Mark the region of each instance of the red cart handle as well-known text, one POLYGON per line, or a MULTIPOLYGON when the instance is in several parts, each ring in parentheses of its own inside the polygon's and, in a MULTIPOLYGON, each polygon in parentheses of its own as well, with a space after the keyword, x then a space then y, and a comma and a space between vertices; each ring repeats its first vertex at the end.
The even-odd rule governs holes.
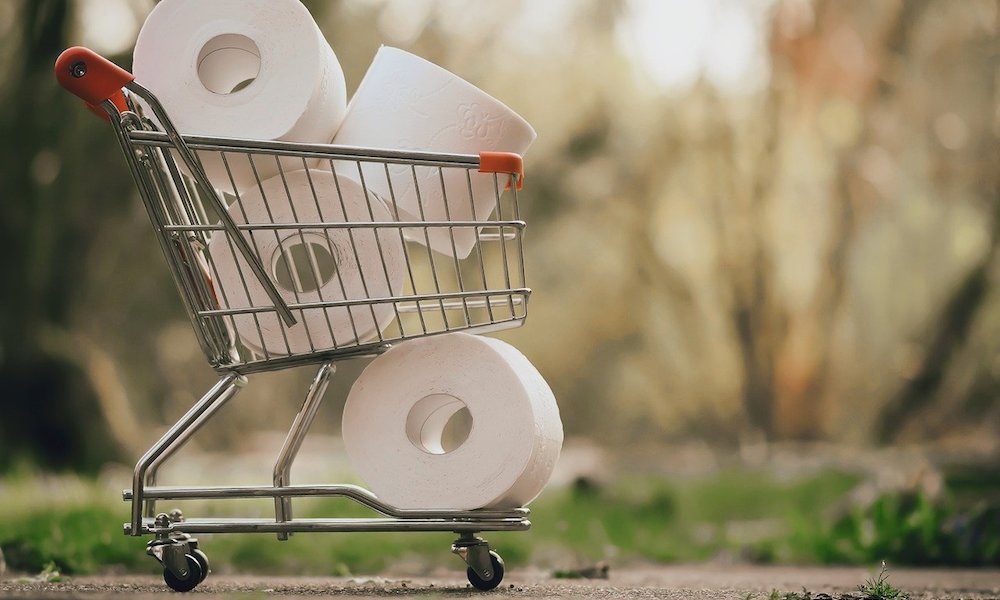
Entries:
MULTIPOLYGON (((523 188, 524 172, 523 159, 519 154, 507 152, 489 152, 485 151, 480 153, 480 165, 479 172, 486 173, 511 174, 515 179, 517 191, 523 188)), ((509 190, 511 186, 509 181, 504 190, 509 190)))
POLYGON ((106 100, 111 100, 120 111, 128 110, 122 88, 134 80, 134 75, 89 49, 82 47, 71 47, 62 52, 55 62, 55 75, 60 85, 83 100, 93 112, 107 119, 107 115, 100 111, 99 105, 106 100))

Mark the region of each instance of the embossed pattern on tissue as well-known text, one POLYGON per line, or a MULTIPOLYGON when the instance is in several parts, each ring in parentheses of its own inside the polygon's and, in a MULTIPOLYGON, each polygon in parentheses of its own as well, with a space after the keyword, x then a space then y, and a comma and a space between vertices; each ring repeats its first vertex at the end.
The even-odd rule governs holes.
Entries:
POLYGON ((429 115, 421 111, 416 108, 423 99, 419 90, 413 86, 401 85, 392 89, 386 100, 387 108, 393 112, 399 112, 404 108, 408 108, 411 112, 420 117, 426 119, 429 115))
POLYGON ((491 115, 488 110, 477 103, 470 103, 458 105, 459 133, 465 139, 478 138, 482 139, 499 138, 502 134, 504 121, 503 117, 491 115))

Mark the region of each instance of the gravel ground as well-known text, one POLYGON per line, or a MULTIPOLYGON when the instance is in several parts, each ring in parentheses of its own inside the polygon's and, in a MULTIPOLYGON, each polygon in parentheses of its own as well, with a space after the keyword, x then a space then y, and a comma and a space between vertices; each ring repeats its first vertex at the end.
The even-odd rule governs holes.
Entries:
MULTIPOLYGON (((331 596, 339 598, 379 598, 383 597, 456 598, 509 597, 531 599, 573 598, 616 599, 623 598, 706 599, 765 600, 773 589, 782 594, 809 592, 814 600, 822 593, 834 598, 850 593, 858 599, 857 586, 871 574, 863 568, 812 568, 699 565, 639 568, 612 570, 609 579, 575 580, 552 579, 545 573, 523 569, 512 570, 496 591, 483 593, 470 588, 461 572, 434 577, 348 578, 265 577, 213 575, 191 595, 195 598, 209 599, 234 598, 280 598, 306 596, 331 596)), ((58 583, 41 583, 9 578, 0 582, 0 598, 156 598, 169 591, 159 578, 144 576, 69 577, 58 583)), ((1000 599, 1000 570, 895 570, 890 571, 890 581, 915 599, 1000 599)))

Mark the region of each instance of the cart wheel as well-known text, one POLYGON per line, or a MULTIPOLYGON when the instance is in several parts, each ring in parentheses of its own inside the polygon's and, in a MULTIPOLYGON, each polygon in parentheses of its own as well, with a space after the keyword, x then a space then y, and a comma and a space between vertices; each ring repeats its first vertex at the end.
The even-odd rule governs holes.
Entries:
POLYGON ((467 576, 470 583, 476 588, 482 591, 487 591, 496 588, 501 582, 504 575, 504 563, 501 557, 494 551, 489 551, 492 568, 492 577, 487 580, 482 579, 471 566, 467 570, 467 576))
POLYGON ((173 590, 179 592, 187 592, 193 590, 204 578, 201 565, 198 559, 190 554, 185 555, 188 568, 188 576, 183 579, 179 578, 168 569, 164 569, 163 576, 165 583, 173 590))
POLYGON ((207 577, 210 571, 209 561, 207 555, 199 549, 193 549, 190 554, 197 560, 201 568, 201 576, 200 581, 204 581, 207 577))

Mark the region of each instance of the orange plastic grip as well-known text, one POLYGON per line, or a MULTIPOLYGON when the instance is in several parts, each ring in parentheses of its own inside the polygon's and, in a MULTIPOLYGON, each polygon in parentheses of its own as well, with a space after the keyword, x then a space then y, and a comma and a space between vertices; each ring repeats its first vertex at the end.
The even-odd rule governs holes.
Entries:
MULTIPOLYGON (((521 190, 523 186, 524 172, 523 159, 519 154, 507 152, 480 152, 480 165, 479 172, 486 173, 497 173, 508 174, 516 176, 516 184, 517 190, 521 190)), ((510 184, 508 183, 505 189, 510 189, 510 184)))
MULTIPOLYGON (((92 110, 106 100, 112 100, 121 111, 127 107, 120 89, 134 80, 134 76, 130 73, 89 49, 82 47, 71 47, 62 52, 55 62, 55 75, 60 85, 86 102, 92 110)), ((99 110, 94 110, 98 114, 104 116, 99 110)))

